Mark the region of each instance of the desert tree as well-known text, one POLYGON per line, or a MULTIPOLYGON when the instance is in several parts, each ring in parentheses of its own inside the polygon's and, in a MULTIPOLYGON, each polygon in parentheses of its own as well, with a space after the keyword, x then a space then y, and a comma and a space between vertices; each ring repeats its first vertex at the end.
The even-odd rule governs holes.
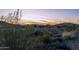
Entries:
POLYGON ((1 18, 1 22, 2 20, 3 22, 4 16, 1 16, 0 20, 1 18))
POLYGON ((22 15, 22 10, 17 9, 16 13, 15 11, 14 14, 14 15, 16 23, 21 19, 22 15))

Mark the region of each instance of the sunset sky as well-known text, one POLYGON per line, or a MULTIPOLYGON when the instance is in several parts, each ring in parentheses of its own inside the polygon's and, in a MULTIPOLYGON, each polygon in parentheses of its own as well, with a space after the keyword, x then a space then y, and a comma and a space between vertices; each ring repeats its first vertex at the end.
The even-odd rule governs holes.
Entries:
MULTIPOLYGON (((23 14, 22 15, 22 19, 27 20, 31 20, 35 21, 44 20, 57 19, 70 18, 78 18, 79 16, 79 9, 21 9, 23 14)), ((10 12, 12 12, 16 10, 14 9, 0 9, 0 15, 6 15, 10 12)))

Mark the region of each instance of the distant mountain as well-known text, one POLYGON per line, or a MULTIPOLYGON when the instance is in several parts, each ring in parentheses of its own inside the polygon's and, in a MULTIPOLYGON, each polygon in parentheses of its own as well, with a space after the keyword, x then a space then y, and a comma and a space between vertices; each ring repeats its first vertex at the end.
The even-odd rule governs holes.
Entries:
POLYGON ((60 20, 54 19, 56 20, 48 20, 44 21, 40 20, 41 21, 35 21, 23 20, 18 21, 18 24, 23 24, 21 25, 30 24, 38 24, 42 25, 40 24, 45 25, 47 24, 52 25, 64 23, 70 23, 79 24, 79 20, 60 20))
MULTIPOLYGON (((64 23, 68 23, 79 24, 79 19, 52 19, 50 20, 41 20, 37 21, 27 20, 20 20, 16 23, 13 24, 17 24, 24 25, 31 24, 35 24, 44 25, 48 25, 46 24, 52 25, 64 23)), ((14 19, 13 21, 15 22, 14 19)), ((10 23, 10 22, 6 22, 9 23, 10 23)), ((12 23, 13 22, 11 22, 11 23, 12 23)))

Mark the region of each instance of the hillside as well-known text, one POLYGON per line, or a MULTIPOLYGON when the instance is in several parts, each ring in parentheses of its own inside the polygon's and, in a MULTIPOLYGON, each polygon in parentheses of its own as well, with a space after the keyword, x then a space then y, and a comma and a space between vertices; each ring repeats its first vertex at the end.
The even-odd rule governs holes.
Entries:
POLYGON ((56 49, 61 50, 74 50, 74 49, 78 50, 79 48, 79 26, 78 24, 68 23, 64 23, 53 25, 47 25, 49 24, 45 25, 32 25, 34 24, 30 25, 26 25, 12 24, 4 22, 0 22, 0 47, 7 47, 11 50, 58 50, 56 49))

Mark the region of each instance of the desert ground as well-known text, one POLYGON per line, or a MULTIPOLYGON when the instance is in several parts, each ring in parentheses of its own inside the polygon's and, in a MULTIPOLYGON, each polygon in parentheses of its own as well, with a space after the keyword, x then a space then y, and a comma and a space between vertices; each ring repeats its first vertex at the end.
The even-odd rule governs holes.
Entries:
POLYGON ((79 25, 77 20, 77 23, 73 22, 69 21, 71 22, 64 22, 60 21, 60 22, 56 20, 55 21, 43 22, 37 22, 27 21, 29 22, 25 21, 27 22, 23 21, 19 21, 18 24, 13 24, 6 22, 0 21, 0 50, 79 50, 79 25))

